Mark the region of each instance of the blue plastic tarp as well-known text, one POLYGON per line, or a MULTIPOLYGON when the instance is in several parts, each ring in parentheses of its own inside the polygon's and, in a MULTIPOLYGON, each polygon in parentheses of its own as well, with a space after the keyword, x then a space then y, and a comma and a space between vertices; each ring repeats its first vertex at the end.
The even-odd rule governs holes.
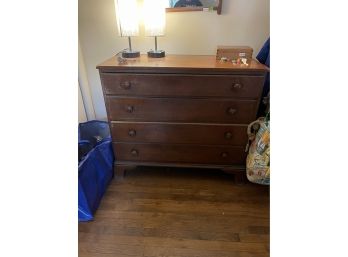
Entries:
MULTIPOLYGON (((89 122, 91 129, 95 133, 87 133, 90 135, 96 134, 92 137, 98 138, 94 143, 86 137, 81 137, 82 133, 79 130, 79 147, 89 143, 85 141, 89 141, 92 148, 85 156, 81 157, 78 168, 78 217, 79 221, 88 221, 93 220, 93 216, 99 205, 109 183, 113 177, 113 169, 114 157, 111 138, 109 134, 100 135, 100 127, 104 130, 105 128, 105 122, 100 122, 100 126, 99 129, 97 121, 89 122)), ((84 122, 84 127, 87 125, 84 122)))

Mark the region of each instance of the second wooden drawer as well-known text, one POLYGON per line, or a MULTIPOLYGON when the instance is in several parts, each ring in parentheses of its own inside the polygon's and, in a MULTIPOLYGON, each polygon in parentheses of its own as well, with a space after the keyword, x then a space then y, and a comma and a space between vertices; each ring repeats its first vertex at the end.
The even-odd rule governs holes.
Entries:
POLYGON ((248 124, 253 121, 256 114, 258 101, 252 100, 217 99, 200 98, 188 99, 184 98, 180 99, 170 98, 140 98, 108 96, 105 97, 109 118, 111 120, 147 121, 160 122, 166 121, 173 122, 189 122, 194 123, 198 122, 221 123, 248 124))
POLYGON ((133 142, 156 143, 192 144, 232 145, 236 145, 245 146, 247 139, 247 126, 245 125, 208 124, 176 123, 139 122, 111 122, 111 132, 114 141, 121 142, 133 142))

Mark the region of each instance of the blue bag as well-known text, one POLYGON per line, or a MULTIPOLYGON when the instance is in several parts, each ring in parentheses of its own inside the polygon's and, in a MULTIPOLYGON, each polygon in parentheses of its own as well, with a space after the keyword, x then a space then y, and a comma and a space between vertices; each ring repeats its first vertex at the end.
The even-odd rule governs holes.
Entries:
POLYGON ((79 124, 79 156, 78 177, 78 217, 79 221, 88 221, 93 220, 93 214, 97 209, 109 183, 113 177, 113 170, 114 156, 112 148, 112 142, 107 122, 99 121, 91 121, 79 124), (89 153, 85 153, 88 149, 89 153))

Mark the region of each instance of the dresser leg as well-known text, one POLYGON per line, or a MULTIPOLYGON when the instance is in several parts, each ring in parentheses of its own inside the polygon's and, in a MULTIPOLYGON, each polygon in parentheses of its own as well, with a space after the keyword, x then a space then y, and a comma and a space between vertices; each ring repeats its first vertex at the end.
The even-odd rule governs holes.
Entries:
POLYGON ((120 165, 116 164, 115 167, 115 172, 117 181, 118 180, 123 180, 127 170, 134 168, 135 168, 135 166, 129 165, 120 165))
POLYGON ((235 184, 239 184, 239 185, 247 183, 246 182, 246 178, 245 169, 239 169, 229 168, 225 168, 222 170, 226 173, 235 175, 234 176, 234 178, 235 184))
POLYGON ((235 173, 234 177, 235 176, 234 180, 235 178, 235 183, 238 184, 245 184, 246 182, 245 178, 246 174, 245 176, 245 171, 243 172, 239 172, 235 173))

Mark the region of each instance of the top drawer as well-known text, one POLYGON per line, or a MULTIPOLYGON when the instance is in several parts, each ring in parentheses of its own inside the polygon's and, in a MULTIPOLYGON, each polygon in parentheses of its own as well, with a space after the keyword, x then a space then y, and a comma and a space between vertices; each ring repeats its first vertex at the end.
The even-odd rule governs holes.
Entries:
POLYGON ((262 92, 264 80, 264 76, 230 75, 202 75, 150 74, 129 74, 107 73, 101 73, 100 75, 105 95, 130 95, 153 96, 193 96, 236 97, 259 98, 262 92))

